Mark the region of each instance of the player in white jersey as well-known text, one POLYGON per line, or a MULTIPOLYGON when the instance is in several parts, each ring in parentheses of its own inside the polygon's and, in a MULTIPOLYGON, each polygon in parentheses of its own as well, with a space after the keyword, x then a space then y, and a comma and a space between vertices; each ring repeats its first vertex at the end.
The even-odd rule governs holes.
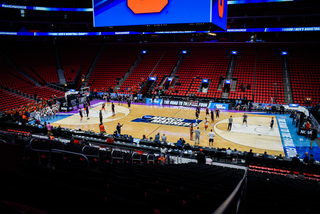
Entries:
POLYGON ((207 135, 209 138, 209 148, 212 147, 213 149, 213 144, 215 135, 213 131, 212 132, 212 128, 211 130, 207 135))
POLYGON ((39 109, 35 110, 35 119, 41 121, 41 115, 39 114, 41 114, 39 110, 37 110, 39 109))
POLYGON ((53 119, 53 112, 51 108, 49 106, 49 108, 47 112, 48 117, 52 117, 50 118, 53 119))
POLYGON ((205 129, 205 132, 207 132, 207 130, 209 122, 207 117, 206 116, 204 125, 205 129))
POLYGON ((56 117, 56 113, 57 114, 59 110, 58 111, 57 105, 54 105, 53 110, 54 117, 56 117))

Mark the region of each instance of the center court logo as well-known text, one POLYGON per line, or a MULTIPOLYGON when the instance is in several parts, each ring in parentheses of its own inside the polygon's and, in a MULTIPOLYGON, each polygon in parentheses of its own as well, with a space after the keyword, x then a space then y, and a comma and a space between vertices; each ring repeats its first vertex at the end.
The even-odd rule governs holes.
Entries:
POLYGON ((161 12, 168 3, 168 0, 127 0, 127 4, 130 9, 136 14, 157 13, 161 12))
POLYGON ((203 120, 197 120, 180 118, 164 117, 148 115, 146 115, 141 118, 138 118, 131 121, 132 122, 136 122, 149 123, 165 125, 177 126, 184 127, 190 127, 192 123, 194 127, 198 126, 202 121, 203 120))

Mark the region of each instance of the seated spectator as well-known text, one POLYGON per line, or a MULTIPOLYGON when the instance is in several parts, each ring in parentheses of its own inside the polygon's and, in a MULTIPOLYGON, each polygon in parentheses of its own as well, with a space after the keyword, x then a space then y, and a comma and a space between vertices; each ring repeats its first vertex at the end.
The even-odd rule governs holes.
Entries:
POLYGON ((295 179, 296 177, 292 170, 291 170, 289 174, 288 174, 285 176, 291 179, 295 179))
POLYGON ((160 153, 163 155, 165 155, 167 151, 168 150, 164 147, 166 146, 162 146, 162 148, 160 148, 160 153))
POLYGON ((143 140, 147 140, 146 135, 143 135, 143 139, 142 137, 143 140))
POLYGON ((283 160, 282 154, 278 154, 280 155, 276 157, 276 160, 283 160))
POLYGON ((262 154, 262 159, 268 159, 269 157, 269 156, 266 151, 265 151, 263 155, 262 154))
POLYGON ((253 153, 251 148, 250 150, 251 151, 247 153, 247 158, 252 158, 253 157, 253 153))
POLYGON ((167 138, 166 137, 164 133, 161 139, 162 143, 166 143, 167 138))
POLYGON ((230 146, 226 151, 226 155, 231 155, 232 153, 232 149, 231 151, 230 146))

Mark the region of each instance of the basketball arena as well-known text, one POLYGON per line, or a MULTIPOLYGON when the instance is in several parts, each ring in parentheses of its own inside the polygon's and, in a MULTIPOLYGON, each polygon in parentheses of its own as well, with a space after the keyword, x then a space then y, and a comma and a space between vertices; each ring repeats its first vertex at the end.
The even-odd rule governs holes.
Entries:
POLYGON ((320 119, 319 52, 320 12, 315 0, 201 0, 149 1, 127 0, 57 1, 51 2, 13 0, 0 4, 0 49, 0 170, 1 174, 0 213, 130 213, 135 212, 152 214, 183 213, 211 213, 215 214, 236 213, 318 213, 320 174, 320 119))

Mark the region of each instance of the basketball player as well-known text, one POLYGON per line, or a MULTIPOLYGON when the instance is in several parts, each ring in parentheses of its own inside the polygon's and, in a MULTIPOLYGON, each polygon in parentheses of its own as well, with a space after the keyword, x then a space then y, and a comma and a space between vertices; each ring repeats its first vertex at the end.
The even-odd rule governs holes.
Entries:
POLYGON ((196 119, 196 121, 198 121, 199 115, 199 113, 197 109, 195 113, 196 119))
POLYGON ((82 109, 80 107, 79 112, 80 118, 80 122, 82 122, 83 114, 82 113, 82 109))
POLYGON ((122 97, 124 96, 119 95, 118 98, 119 98, 119 102, 118 105, 120 105, 121 104, 122 106, 122 97))
POLYGON ((107 115, 107 113, 105 109, 105 102, 104 104, 103 102, 102 107, 100 111, 104 111, 107 115))
POLYGON ((206 133, 208 126, 208 120, 206 116, 205 122, 205 126, 204 124, 205 130, 206 133))
POLYGON ((190 130, 190 140, 193 140, 193 123, 191 123, 190 130))
POLYGON ((53 112, 55 117, 56 117, 56 113, 57 114, 59 110, 58 111, 57 105, 54 105, 53 112))
POLYGON ((211 148, 212 147, 213 149, 213 144, 215 135, 212 130, 211 128, 211 130, 207 135, 209 138, 209 148, 211 148))
POLYGON ((273 129, 274 121, 274 117, 271 118, 270 127, 270 131, 274 130, 273 129))
POLYGON ((218 108, 214 111, 216 111, 216 120, 219 120, 219 114, 220 110, 218 108))
POLYGON ((86 108, 87 120, 90 119, 89 116, 89 105, 87 103, 86 108))
POLYGON ((242 125, 243 127, 244 123, 246 123, 246 127, 248 127, 247 122, 247 116, 245 112, 243 116, 243 121, 242 125))
POLYGON ((200 113, 200 107, 199 104, 196 108, 196 110, 198 113, 199 115, 200 113))
POLYGON ((207 105, 206 110, 206 116, 209 115, 209 107, 207 105))
POLYGON ((131 109, 131 100, 129 96, 127 100, 128 108, 131 109))
POLYGON ((211 115, 211 125, 215 124, 214 123, 214 114, 213 110, 210 111, 211 115))
POLYGON ((37 109, 35 112, 35 119, 41 121, 41 115, 40 117, 41 114, 39 110, 37 109))
POLYGON ((112 112, 112 116, 115 116, 115 107, 113 103, 111 105, 112 112))

